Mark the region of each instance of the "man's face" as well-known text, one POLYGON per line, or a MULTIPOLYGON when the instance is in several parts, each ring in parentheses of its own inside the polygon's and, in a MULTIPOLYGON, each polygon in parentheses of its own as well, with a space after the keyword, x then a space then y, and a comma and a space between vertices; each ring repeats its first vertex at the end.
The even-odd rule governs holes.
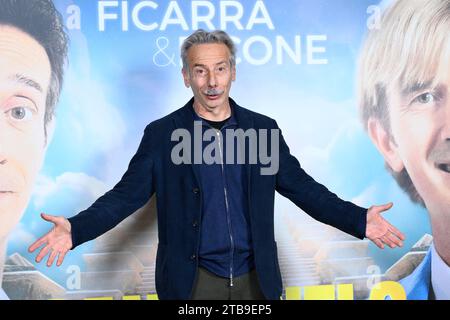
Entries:
POLYGON ((414 85, 404 90, 392 87, 388 92, 388 104, 390 112, 390 120, 392 135, 390 144, 392 149, 387 159, 390 166, 397 172, 405 168, 418 192, 424 201, 427 208, 434 219, 445 215, 448 220, 450 216, 450 78, 439 83, 435 88, 431 88, 427 85, 414 85))
POLYGON ((189 71, 183 69, 183 74, 185 85, 192 88, 196 104, 210 111, 223 107, 228 105, 228 101, 231 84, 235 79, 235 68, 230 66, 230 52, 227 46, 223 44, 202 44, 195 45, 188 50, 188 55, 189 71))
POLYGON ((18 222, 27 206, 36 176, 42 164, 46 147, 44 128, 44 116, 46 108, 46 98, 51 76, 51 68, 49 60, 44 48, 34 39, 18 29, 8 26, 0 25, 0 239, 4 238, 14 227, 18 222))

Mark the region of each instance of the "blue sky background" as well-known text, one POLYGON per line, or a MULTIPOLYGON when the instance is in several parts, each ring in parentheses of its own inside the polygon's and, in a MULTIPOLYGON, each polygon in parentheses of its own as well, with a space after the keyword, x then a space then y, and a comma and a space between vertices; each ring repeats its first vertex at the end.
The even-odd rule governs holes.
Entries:
MULTIPOLYGON (((280 126, 292 152, 310 174, 344 199, 352 200, 363 206, 393 201, 396 205, 385 216, 408 236, 403 249, 379 251, 371 245, 370 252, 383 271, 409 250, 424 233, 431 233, 426 211, 411 203, 385 170, 383 160, 366 135, 359 120, 355 98, 355 78, 358 53, 366 30, 367 8, 379 2, 375 0, 268 0, 263 1, 276 29, 270 30, 265 26, 257 25, 251 30, 237 30, 232 26, 226 31, 244 41, 253 35, 264 36, 274 45, 276 36, 283 36, 291 46, 296 35, 301 35, 303 63, 298 66, 288 59, 283 65, 276 65, 275 55, 266 65, 254 66, 244 61, 237 67, 237 79, 230 94, 240 105, 275 118, 280 126), (327 35, 326 53, 319 56, 328 58, 328 65, 306 65, 306 35, 327 35)), ((8 253, 18 252, 32 261, 35 257, 25 252, 28 245, 50 227, 38 217, 40 212, 70 217, 88 206, 120 179, 137 147, 147 124, 184 105, 191 96, 191 92, 184 87, 179 66, 158 67, 153 62, 154 55, 158 50, 157 39, 163 36, 171 41, 166 51, 178 61, 178 38, 192 33, 190 1, 178 1, 189 26, 187 31, 173 25, 162 31, 143 32, 131 24, 128 32, 120 31, 120 21, 106 21, 106 32, 98 32, 97 0, 55 0, 56 5, 66 20, 68 5, 75 4, 81 8, 81 30, 69 30, 71 41, 68 67, 63 91, 57 111, 57 127, 28 209, 9 241, 8 253)), ((90 249, 91 243, 86 243, 67 256, 63 267, 47 269, 44 264, 37 267, 64 286, 66 268, 74 263, 83 267, 82 254, 90 249)), ((159 9, 143 11, 142 20, 160 23, 169 1, 156 1, 159 9)), ((296 214, 301 212, 287 200, 278 197, 277 212, 296 214)), ((255 1, 242 1, 244 8, 242 23, 246 26, 255 1)), ((215 27, 219 28, 219 1, 211 1, 216 9, 215 27)), ((257 58, 265 53, 255 46, 253 53, 257 58)), ((128 1, 131 9, 138 1, 128 1)), ((242 55, 242 44, 237 55, 242 55)))

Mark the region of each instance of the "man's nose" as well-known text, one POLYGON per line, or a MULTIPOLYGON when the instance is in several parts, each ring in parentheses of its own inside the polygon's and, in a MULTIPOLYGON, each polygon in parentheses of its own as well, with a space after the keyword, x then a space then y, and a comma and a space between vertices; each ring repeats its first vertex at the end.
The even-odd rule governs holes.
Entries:
POLYGON ((217 77, 215 73, 216 72, 209 72, 208 81, 208 86, 211 87, 216 87, 217 85, 217 77))

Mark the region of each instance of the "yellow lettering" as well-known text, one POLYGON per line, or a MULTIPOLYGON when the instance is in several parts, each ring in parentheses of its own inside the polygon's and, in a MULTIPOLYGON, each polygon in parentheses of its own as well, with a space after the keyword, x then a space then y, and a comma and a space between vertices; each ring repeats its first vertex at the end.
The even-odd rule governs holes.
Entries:
POLYGON ((156 294, 148 294, 147 296, 147 300, 159 300, 158 297, 158 295, 156 294))
POLYGON ((354 300, 353 284, 341 284, 337 285, 337 299, 340 300, 354 300))
POLYGON ((372 288, 369 299, 372 300, 385 300, 388 296, 392 300, 406 300, 406 294, 404 289, 400 283, 392 281, 384 281, 377 284, 372 288))
POLYGON ((302 288, 297 286, 295 287, 287 287, 286 290, 286 300, 301 300, 300 289, 302 288))
POLYGON ((138 295, 132 295, 128 296, 123 296, 123 300, 141 300, 141 297, 138 295))
POLYGON ((335 300, 335 289, 334 285, 322 285, 320 286, 310 286, 304 287, 303 292, 304 290, 304 300, 335 300))

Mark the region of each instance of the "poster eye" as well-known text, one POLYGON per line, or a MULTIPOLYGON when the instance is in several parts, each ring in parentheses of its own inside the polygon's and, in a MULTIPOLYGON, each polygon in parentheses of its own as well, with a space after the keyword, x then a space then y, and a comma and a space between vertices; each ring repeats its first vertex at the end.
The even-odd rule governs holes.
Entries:
POLYGON ((15 107, 11 109, 8 112, 11 118, 16 121, 25 121, 30 120, 33 115, 33 113, 29 108, 25 107, 15 107))
POLYGON ((415 100, 420 103, 423 104, 427 104, 433 102, 434 102, 435 99, 432 93, 427 92, 427 93, 422 94, 418 96, 415 100))

